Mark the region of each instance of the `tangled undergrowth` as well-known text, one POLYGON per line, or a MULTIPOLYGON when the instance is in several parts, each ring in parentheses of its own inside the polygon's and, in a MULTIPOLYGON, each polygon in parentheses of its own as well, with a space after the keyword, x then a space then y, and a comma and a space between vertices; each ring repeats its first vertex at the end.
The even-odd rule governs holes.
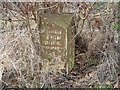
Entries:
MULTIPOLYGON (((118 76, 120 72, 119 63, 120 65, 119 58, 119 36, 118 30, 120 29, 116 26, 118 22, 117 14, 118 16, 117 4, 115 3, 97 3, 93 6, 89 17, 84 22, 84 26, 81 31, 82 21, 82 19, 78 20, 78 24, 74 25, 77 26, 76 34, 78 34, 75 38, 75 62, 74 67, 69 74, 66 74, 66 71, 64 67, 65 63, 63 60, 63 62, 58 58, 60 57, 55 57, 54 55, 50 55, 52 56, 51 60, 43 59, 41 59, 41 55, 40 54, 44 52, 41 46, 40 41, 40 36, 38 28, 38 24, 36 20, 34 16, 34 12, 26 15, 25 14, 24 10, 22 13, 18 13, 17 9, 15 10, 17 11, 14 10, 6 4, 4 3, 5 4, 1 4, 0 9, 1 12, 0 17, 1 15, 0 22, 0 70, 2 74, 0 82, 2 82, 3 86, 2 88, 7 87, 14 87, 21 88, 19 87, 33 88, 42 87, 40 88, 47 87, 79 87, 83 88, 84 87, 109 88, 109 87, 114 88, 118 88, 118 84, 119 78, 118 76), (94 23, 94 19, 99 21, 96 26, 94 23), (34 19, 31 20, 31 18, 34 18, 34 19)), ((7 3, 13 5, 17 8, 15 4, 7 3)), ((74 13, 77 17, 78 13, 75 12, 74 13)), ((73 4, 66 3, 68 6, 73 4)), ((88 5, 92 5, 89 3, 85 4, 88 5)), ((32 4, 30 3, 29 5, 34 5, 34 3, 32 4)), ((84 6, 84 3, 80 4, 84 6)), ((41 7, 36 7, 39 8, 41 7)), ((33 11, 28 11, 31 12, 33 11)), ((36 15, 36 10, 35 13, 36 15)))

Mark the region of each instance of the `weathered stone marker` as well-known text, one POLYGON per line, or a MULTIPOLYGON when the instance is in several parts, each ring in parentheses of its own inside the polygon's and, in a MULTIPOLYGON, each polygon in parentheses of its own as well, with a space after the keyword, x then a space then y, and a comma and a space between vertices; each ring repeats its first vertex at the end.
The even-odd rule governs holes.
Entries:
MULTIPOLYGON (((74 39, 71 43, 67 43, 74 37, 74 35, 71 24, 69 23, 71 23, 72 15, 70 14, 42 14, 41 17, 41 25, 40 34, 41 32, 40 39, 41 43, 44 53, 42 53, 42 58, 45 59, 53 59, 50 57, 54 57, 53 56, 57 58, 58 56, 60 61, 61 59, 61 61, 66 63, 66 68, 68 73, 68 71, 71 71, 69 70, 73 67, 74 61, 74 39)), ((65 66, 65 65, 61 65, 61 66, 65 66)))
POLYGON ((64 52, 62 52, 65 48, 66 42, 66 38, 65 40, 66 36, 66 31, 61 27, 49 21, 48 18, 44 17, 42 21, 42 29, 41 40, 41 44, 43 47, 45 51, 45 53, 50 54, 51 53, 55 53, 56 56, 60 55, 64 52))

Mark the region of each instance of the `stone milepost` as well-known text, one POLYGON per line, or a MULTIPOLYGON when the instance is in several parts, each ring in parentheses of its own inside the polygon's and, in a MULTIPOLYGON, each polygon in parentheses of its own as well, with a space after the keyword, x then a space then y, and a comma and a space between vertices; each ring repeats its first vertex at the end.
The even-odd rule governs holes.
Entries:
POLYGON ((65 61, 65 63, 68 59, 71 60, 69 59, 74 59, 74 46, 70 44, 68 46, 68 42, 71 41, 68 39, 73 37, 72 31, 68 30, 67 30, 71 21, 72 16, 68 14, 64 15, 63 13, 63 15, 55 14, 45 14, 41 15, 41 26, 40 33, 41 31, 40 38, 41 43, 44 53, 40 54, 42 55, 42 58, 48 59, 49 54, 51 56, 53 56, 54 53, 55 57, 60 57, 61 60, 64 59, 63 61, 65 61), (70 51, 69 52, 69 53, 66 52, 70 51), (71 35, 68 35, 69 34, 71 35), (71 50, 68 50, 69 49, 71 50))
POLYGON ((41 44, 44 49, 44 51, 46 54, 50 54, 51 53, 52 54, 53 53, 57 56, 61 55, 62 54, 64 49, 65 49, 66 41, 65 37, 66 39, 66 31, 61 27, 53 23, 52 23, 48 20, 46 19, 48 18, 43 18, 42 23, 42 29, 41 40, 41 44))

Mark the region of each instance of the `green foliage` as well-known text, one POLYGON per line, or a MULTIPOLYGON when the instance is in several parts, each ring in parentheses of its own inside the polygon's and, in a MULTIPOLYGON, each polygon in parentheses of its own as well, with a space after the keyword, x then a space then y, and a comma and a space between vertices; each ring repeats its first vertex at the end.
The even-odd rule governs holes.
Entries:
POLYGON ((118 37, 120 40, 120 35, 118 37))
POLYGON ((115 30, 120 30, 120 24, 118 23, 114 23, 116 24, 112 24, 112 28, 115 30))
POLYGON ((100 84, 102 85, 98 85, 97 89, 100 90, 114 90, 114 86, 111 84, 100 84))
POLYGON ((96 9, 100 9, 100 3, 98 3, 100 2, 96 3, 95 7, 96 9))

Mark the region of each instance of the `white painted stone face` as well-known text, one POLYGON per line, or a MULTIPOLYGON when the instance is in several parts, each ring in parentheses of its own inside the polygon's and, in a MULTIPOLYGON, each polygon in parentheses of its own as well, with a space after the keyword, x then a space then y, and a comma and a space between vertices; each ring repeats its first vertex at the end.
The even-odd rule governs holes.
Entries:
POLYGON ((0 80, 2 80, 3 68, 3 66, 0 62, 0 80))
POLYGON ((3 66, 0 62, 0 90, 2 87, 2 78, 3 70, 3 66))

